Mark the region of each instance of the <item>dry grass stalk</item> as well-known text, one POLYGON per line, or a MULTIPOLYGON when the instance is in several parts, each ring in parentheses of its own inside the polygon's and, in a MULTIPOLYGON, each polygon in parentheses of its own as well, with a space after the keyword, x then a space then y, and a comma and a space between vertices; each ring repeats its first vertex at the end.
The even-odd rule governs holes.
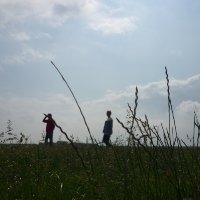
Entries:
POLYGON ((78 101, 75 96, 71 88, 66 80, 60 71, 53 62, 52 60, 51 63, 60 75, 67 86, 74 99, 79 110, 86 126, 91 140, 94 145, 95 143, 95 142, 91 134, 90 129, 88 125, 85 117, 79 104, 78 101))

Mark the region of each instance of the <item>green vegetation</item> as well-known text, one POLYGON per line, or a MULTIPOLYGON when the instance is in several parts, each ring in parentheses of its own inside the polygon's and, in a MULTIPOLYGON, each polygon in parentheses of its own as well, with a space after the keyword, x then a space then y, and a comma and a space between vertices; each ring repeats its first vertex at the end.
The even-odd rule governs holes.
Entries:
POLYGON ((0 164, 1 168, 0 179, 0 199, 96 199, 198 199, 200 192, 199 181, 200 183, 200 150, 197 148, 178 147, 173 149, 161 147, 156 148, 146 147, 145 151, 142 147, 135 147, 113 146, 113 148, 87 146, 77 147, 83 159, 88 171, 85 171, 80 160, 73 149, 70 145, 55 145, 52 147, 41 145, 10 145, 0 145, 0 164), (98 158, 95 152, 98 151, 98 158))
MULTIPOLYGON (((122 123, 117 117, 118 122, 129 135, 127 145, 117 143, 108 148, 98 145, 96 141, 92 136, 82 111, 71 89, 56 66, 52 63, 56 68, 69 88, 79 109, 89 133, 92 144, 77 145, 58 124, 57 126, 67 139, 70 144, 56 145, 52 146, 24 144, 17 142, 19 144, 4 144, 11 140, 5 140, 5 133, 11 138, 17 139, 16 135, 11 134, 11 124, 9 124, 7 132, 2 132, 0 150, 0 199, 10 199, 53 200, 57 199, 64 200, 95 200, 123 200, 130 200, 134 199, 139 200, 160 200, 164 199, 171 200, 177 199, 184 200, 199 199, 200 193, 200 164, 199 133, 195 136, 195 124, 199 124, 196 114, 194 116, 194 128, 190 146, 178 137, 173 109, 170 95, 168 74, 166 69, 168 100, 169 126, 165 129, 161 123, 162 133, 158 132, 155 126, 151 127, 146 115, 144 121, 137 117, 136 113, 138 102, 138 90, 136 87, 134 110, 128 103, 127 120, 126 124, 122 123)), ((21 140, 26 138, 22 133, 21 140)))

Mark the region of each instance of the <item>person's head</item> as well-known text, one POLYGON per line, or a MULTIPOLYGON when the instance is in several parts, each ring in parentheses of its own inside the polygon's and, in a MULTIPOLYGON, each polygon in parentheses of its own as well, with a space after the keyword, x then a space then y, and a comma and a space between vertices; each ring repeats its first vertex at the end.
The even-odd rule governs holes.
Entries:
POLYGON ((111 115, 111 111, 107 111, 106 113, 109 118, 111 115))
POLYGON ((49 116, 47 117, 51 119, 52 118, 52 114, 49 113, 47 116, 49 116))

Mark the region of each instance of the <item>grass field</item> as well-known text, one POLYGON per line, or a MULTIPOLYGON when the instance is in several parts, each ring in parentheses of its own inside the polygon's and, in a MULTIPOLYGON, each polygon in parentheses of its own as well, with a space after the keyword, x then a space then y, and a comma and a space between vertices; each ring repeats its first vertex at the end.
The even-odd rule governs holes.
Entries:
POLYGON ((195 134, 195 127, 200 127, 196 113, 194 113, 194 126, 192 138, 189 145, 182 140, 178 136, 174 114, 171 100, 168 75, 166 70, 169 122, 167 129, 161 123, 162 133, 157 130, 155 126, 150 126, 146 115, 144 121, 136 116, 136 112, 138 103, 138 90, 136 86, 135 95, 135 103, 134 110, 128 103, 127 117, 127 124, 122 123, 117 117, 116 119, 123 129, 128 133, 129 137, 124 139, 129 142, 125 145, 114 144, 112 147, 105 147, 97 145, 96 141, 91 134, 84 115, 70 87, 58 69, 52 62, 62 77, 71 92, 83 118, 91 140, 92 144, 78 145, 74 142, 60 126, 56 125, 65 136, 69 144, 48 146, 44 145, 22 144, 24 140, 27 144, 27 138, 21 133, 19 137, 12 134, 12 122, 8 121, 7 131, 0 134, 0 200, 69 200, 135 200, 195 200, 200 199, 200 153, 199 144, 200 134, 195 134), (5 144, 14 141, 19 144, 5 144), (7 139, 5 135, 9 136, 7 139))
POLYGON ((200 193, 200 149, 191 147, 179 147, 173 148, 165 147, 132 147, 114 146, 110 148, 99 146, 91 146, 87 145, 77 148, 83 160, 85 168, 73 148, 69 145, 55 145, 52 147, 41 145, 1 145, 0 148, 0 199, 78 199, 173 199, 199 199, 200 193))

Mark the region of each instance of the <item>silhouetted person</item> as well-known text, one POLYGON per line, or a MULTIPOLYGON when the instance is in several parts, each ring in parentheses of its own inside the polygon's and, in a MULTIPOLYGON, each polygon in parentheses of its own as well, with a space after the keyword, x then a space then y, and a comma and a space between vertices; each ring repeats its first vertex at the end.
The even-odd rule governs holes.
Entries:
POLYGON ((49 144, 52 145, 53 143, 53 133, 56 123, 53 119, 51 114, 49 113, 48 115, 44 114, 45 116, 43 120, 44 123, 46 123, 46 133, 45 140, 45 144, 48 144, 48 140, 49 140, 49 144))
POLYGON ((102 143, 103 141, 106 145, 107 146, 111 146, 110 139, 111 135, 113 131, 112 128, 113 130, 113 119, 111 117, 111 111, 107 111, 106 115, 107 115, 108 118, 107 119, 105 122, 103 130, 104 135, 103 138, 102 143))

